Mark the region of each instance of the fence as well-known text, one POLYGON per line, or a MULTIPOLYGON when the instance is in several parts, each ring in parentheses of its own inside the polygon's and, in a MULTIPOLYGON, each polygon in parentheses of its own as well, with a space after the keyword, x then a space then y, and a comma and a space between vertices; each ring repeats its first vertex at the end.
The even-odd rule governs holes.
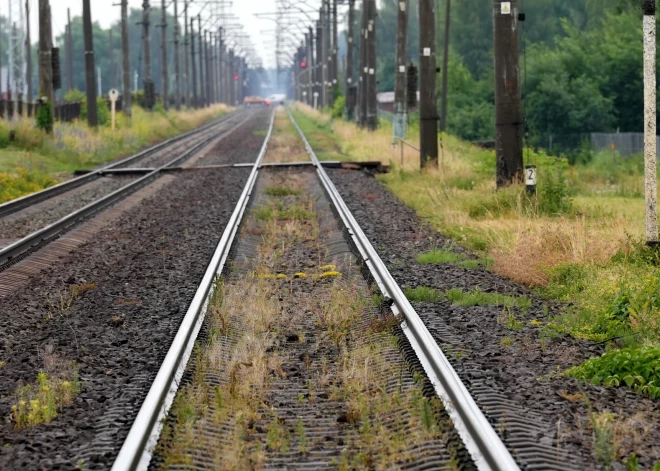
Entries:
MULTIPOLYGON (((22 117, 33 117, 37 115, 40 104, 37 102, 24 102, 21 100, 15 101, 0 100, 0 119, 11 120, 22 117)), ((80 102, 57 102, 54 107, 54 114, 55 120, 66 122, 70 122, 80 118, 82 109, 80 102)))

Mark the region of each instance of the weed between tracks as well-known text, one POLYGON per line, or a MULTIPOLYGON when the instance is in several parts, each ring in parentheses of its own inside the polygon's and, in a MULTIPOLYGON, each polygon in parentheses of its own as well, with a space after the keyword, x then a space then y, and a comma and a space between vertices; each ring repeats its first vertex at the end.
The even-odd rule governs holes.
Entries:
POLYGON ((39 372, 35 384, 20 384, 16 392, 16 402, 11 408, 11 419, 17 429, 33 427, 43 423, 51 422, 63 408, 71 404, 81 389, 82 385, 78 377, 78 371, 75 363, 62 360, 55 354, 53 348, 49 346, 39 353, 43 359, 44 367, 43 371, 39 372))
POLYGON ((269 163, 278 163, 310 161, 310 157, 305 148, 303 143, 289 118, 287 113, 282 106, 277 108, 271 139, 269 143, 267 152, 264 158, 264 162, 269 163))
POLYGON ((401 357, 390 329, 397 323, 392 319, 371 319, 366 310, 370 303, 367 291, 352 280, 358 274, 349 266, 323 265, 327 252, 322 243, 319 222, 304 176, 276 173, 272 179, 286 179, 286 186, 297 191, 284 197, 269 195, 251 213, 242 233, 247 236, 259 235, 261 240, 253 262, 254 271, 217 282, 210 310, 208 344, 196 348, 193 378, 177 395, 170 420, 165 426, 159 448, 163 469, 177 464, 193 466, 201 452, 219 469, 261 469, 268 463, 292 466, 299 462, 325 463, 344 469, 379 469, 419 458, 425 454, 414 447, 441 439, 436 417, 439 404, 423 397, 421 379, 412 380, 401 357), (305 207, 314 217, 281 218, 296 206, 305 207), (259 219, 259 209, 265 206, 273 209, 273 217, 259 219), (219 435, 205 433, 210 429, 222 431, 219 435))

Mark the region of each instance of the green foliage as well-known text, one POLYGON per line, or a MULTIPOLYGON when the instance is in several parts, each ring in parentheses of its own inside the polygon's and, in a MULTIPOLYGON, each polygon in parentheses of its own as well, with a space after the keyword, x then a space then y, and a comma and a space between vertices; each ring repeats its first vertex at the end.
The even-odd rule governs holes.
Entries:
POLYGON ((335 100, 333 105, 332 114, 333 118, 342 118, 344 114, 344 112, 346 101, 344 96, 341 96, 336 99, 335 100))
POLYGON ((435 249, 428 252, 418 254, 416 258, 419 263, 424 264, 440 264, 455 263, 463 259, 460 254, 449 250, 439 249, 435 249))
POLYGON ((408 288, 404 289, 404 293, 408 300, 412 302, 438 302, 444 300, 444 295, 441 291, 426 287, 422 286, 420 286, 413 288, 408 288))
MULTIPOLYGON (((81 102, 81 111, 80 120, 87 120, 88 112, 86 94, 78 89, 72 89, 65 94, 63 98, 67 101, 76 102, 81 102)), ((97 105, 97 110, 98 126, 107 126, 111 124, 111 114, 108 105, 108 101, 102 97, 97 97, 96 101, 97 105)))
POLYGON ((265 193, 270 196, 282 197, 285 196, 293 196, 301 194, 300 190, 288 187, 280 186, 272 186, 266 188, 265 193))
POLYGON ((63 97, 65 101, 74 102, 81 102, 81 103, 86 101, 86 96, 85 92, 81 91, 81 90, 74 88, 65 93, 63 97))
POLYGON ((643 347, 641 348, 627 348, 608 352, 598 358, 592 358, 579 365, 568 370, 565 375, 581 380, 588 381, 595 385, 618 386, 625 385, 653 399, 660 399, 660 348, 643 347))
POLYGON ((539 188, 538 209, 540 213, 552 216, 571 213, 572 207, 572 197, 569 184, 562 169, 554 170, 550 170, 544 173, 539 183, 539 188))
POLYGON ((52 104, 50 103, 46 103, 39 106, 36 116, 36 120, 37 128, 43 131, 48 134, 51 134, 53 130, 54 120, 52 104))

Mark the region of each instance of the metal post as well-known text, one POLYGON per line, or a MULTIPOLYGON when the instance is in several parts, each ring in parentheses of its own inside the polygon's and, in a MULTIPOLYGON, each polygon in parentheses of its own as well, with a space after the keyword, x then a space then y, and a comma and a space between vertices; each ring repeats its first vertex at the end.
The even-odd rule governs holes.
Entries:
POLYGON ((656 110, 656 43, 655 0, 643 0, 643 23, 644 45, 643 49, 644 59, 644 122, 645 186, 646 212, 646 233, 647 245, 658 245, 657 196, 656 167, 657 163, 656 110))
MULTIPOLYGON (((109 77, 109 89, 114 89, 116 86, 115 79, 115 75, 116 71, 114 54, 113 39, 113 29, 109 27, 109 53, 110 57, 109 60, 110 64, 109 77)), ((98 91, 101 96, 102 93, 102 89, 101 91, 100 87, 98 91)))
POLYGON ((94 127, 98 126, 97 103, 95 73, 95 64, 93 40, 90 0, 83 0, 83 23, 85 50, 86 91, 87 105, 87 119, 89 126, 94 127))
POLYGON ((130 63, 129 46, 128 23, 128 0, 122 0, 121 5, 121 23, 122 45, 122 66, 123 104, 123 111, 126 116, 130 117, 132 113, 131 109, 132 105, 132 99, 130 77, 130 63))
POLYGON ((338 62, 338 23, 337 0, 332 0, 332 76, 332 87, 333 91, 331 95, 334 100, 334 88, 337 87, 339 75, 338 62))
POLYGON ((498 189, 513 183, 522 183, 524 177, 522 140, 523 134, 523 124, 519 72, 519 51, 518 18, 517 0, 506 2, 493 0, 494 29, 495 91, 496 145, 496 179, 498 189))
POLYGON ((446 8, 445 29, 444 42, 443 67, 442 72, 442 90, 441 105, 440 128, 441 133, 446 131, 447 104, 448 90, 448 66, 449 52, 450 30, 451 6, 451 0, 446 0, 447 3, 446 8))
POLYGON ((325 107, 329 105, 328 88, 329 72, 328 68, 329 64, 329 56, 328 51, 329 47, 329 18, 327 14, 326 3, 327 0, 324 0, 321 10, 321 30, 322 34, 321 47, 322 81, 321 107, 325 107))
POLYGON ((206 100, 206 84, 204 70, 205 72, 205 66, 204 62, 205 58, 203 43, 203 35, 202 26, 201 15, 198 15, 198 40, 199 52, 198 56, 199 64, 199 79, 200 85, 199 102, 199 106, 205 106, 206 100))
POLYGON ((408 12, 408 0, 398 0, 397 30, 395 84, 395 117, 393 129, 394 138, 405 139, 406 135, 407 115, 406 99, 407 57, 407 34, 408 12))

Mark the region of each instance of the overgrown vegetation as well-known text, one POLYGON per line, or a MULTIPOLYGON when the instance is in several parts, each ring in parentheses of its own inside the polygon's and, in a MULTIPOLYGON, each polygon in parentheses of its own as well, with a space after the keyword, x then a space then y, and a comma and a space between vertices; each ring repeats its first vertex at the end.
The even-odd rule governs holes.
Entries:
POLYGON ((476 287, 474 291, 468 292, 464 292, 458 289, 454 288, 446 292, 423 286, 419 286, 414 288, 405 288, 404 293, 409 300, 415 302, 438 302, 446 299, 456 306, 496 306, 508 308, 517 307, 523 309, 529 309, 532 304, 530 298, 504 295, 497 293, 492 293, 482 292, 476 287))
POLYGON ((32 427, 50 422, 61 412, 63 408, 70 405, 83 387, 78 376, 78 369, 75 363, 63 360, 56 355, 53 348, 49 346, 39 353, 44 362, 44 369, 38 373, 34 384, 20 384, 15 392, 16 399, 11 408, 11 419, 17 429, 32 427))
POLYGON ((653 399, 660 399, 660 348, 626 348, 608 352, 601 357, 590 359, 578 366, 570 369, 565 373, 569 376, 599 385, 616 386, 625 385, 653 399))
POLYGON ((133 107, 133 117, 130 122, 121 112, 117 116, 117 129, 114 133, 106 126, 92 131, 82 119, 71 123, 55 122, 52 136, 36 128, 36 120, 27 118, 13 121, 0 121, 0 203, 43 189, 67 178, 76 169, 89 169, 122 156, 131 154, 146 146, 192 129, 227 112, 228 108, 223 105, 216 105, 206 109, 177 112, 173 110, 149 113, 138 107, 133 107))
MULTIPOLYGON (((607 343, 610 348, 657 348, 660 344, 660 273, 658 252, 644 243, 643 159, 639 156, 622 157, 615 153, 593 153, 571 165, 567 159, 549 156, 542 152, 525 151, 525 160, 538 168, 538 195, 530 197, 521 186, 495 190, 495 157, 493 152, 475 147, 449 135, 441 136, 440 166, 437 170, 419 171, 419 155, 405 150, 402 166, 399 148, 391 149, 391 129, 387 123, 375 133, 368 133, 299 105, 294 114, 316 137, 312 144, 316 150, 332 152, 333 157, 354 160, 372 160, 376 156, 394 166, 393 171, 377 177, 404 202, 444 235, 473 250, 491 262, 489 268, 506 277, 535 288, 541 296, 568 303, 561 313, 546 320, 542 335, 570 335, 591 341, 607 343)), ((461 263, 461 257, 445 247, 418 257, 419 263, 461 263)), ((438 293, 420 293, 420 299, 438 299, 438 293)), ((520 321, 504 316, 502 322, 517 327, 520 321)), ((408 139, 414 142, 419 137, 414 126, 408 139)), ((631 363, 641 361, 640 357, 633 356, 631 363)))

